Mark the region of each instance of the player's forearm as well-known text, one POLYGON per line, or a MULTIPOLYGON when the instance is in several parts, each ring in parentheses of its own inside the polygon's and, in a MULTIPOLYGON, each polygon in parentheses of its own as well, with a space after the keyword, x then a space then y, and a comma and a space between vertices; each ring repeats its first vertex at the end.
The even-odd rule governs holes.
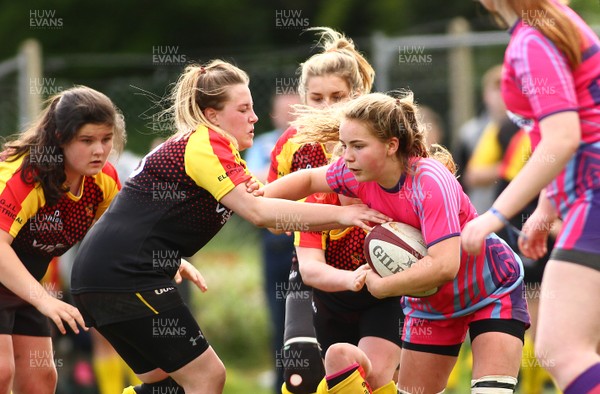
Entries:
POLYGON ((292 231, 318 231, 344 227, 341 223, 342 219, 342 207, 330 205, 302 203, 294 201, 290 201, 279 199, 272 199, 258 198, 259 207, 257 207, 257 211, 259 218, 255 224, 264 227, 272 228, 274 230, 287 232, 292 231))
POLYGON ((493 165, 488 167, 478 168, 468 168, 465 176, 465 180, 466 184, 470 187, 479 187, 488 186, 492 184, 498 180, 499 176, 499 165, 493 165))
POLYGON ((496 200, 493 206, 497 209, 507 218, 511 218, 519 212, 531 201, 538 196, 541 191, 554 179, 558 176, 572 156, 572 152, 564 147, 562 147, 557 143, 552 141, 545 143, 543 141, 532 155, 527 163, 519 173, 510 183, 496 200))
POLYGON ((383 295, 386 297, 399 296, 424 292, 442 285, 453 279, 456 274, 456 270, 453 270, 453 265, 446 268, 446 264, 439 261, 434 261, 430 256, 426 256, 417 262, 409 269, 387 277, 383 278, 379 292, 379 295, 383 295))
POLYGON ((311 180, 309 174, 306 172, 301 170, 287 175, 268 184, 262 189, 265 197, 280 198, 290 200, 299 200, 313 193, 310 192, 311 186, 311 180))
POLYGON ((0 282, 9 290, 22 299, 36 307, 45 299, 50 296, 43 287, 28 271, 18 257, 10 245, 1 242, 0 247, 0 282))
POLYGON ((302 260, 299 255, 299 264, 300 270, 304 283, 310 286, 326 292, 334 292, 350 290, 348 284, 351 282, 348 276, 349 271, 344 271, 328 265, 324 262, 313 261, 309 260, 302 260))

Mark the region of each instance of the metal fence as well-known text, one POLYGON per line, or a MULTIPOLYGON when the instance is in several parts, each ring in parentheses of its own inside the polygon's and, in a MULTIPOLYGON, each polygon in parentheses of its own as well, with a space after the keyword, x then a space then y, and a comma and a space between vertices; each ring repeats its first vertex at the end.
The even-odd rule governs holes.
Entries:
MULTIPOLYGON (((258 133, 271 129, 269 109, 273 95, 287 93, 294 89, 298 80, 295 72, 299 63, 311 55, 311 48, 297 46, 275 51, 259 51, 247 48, 223 48, 220 53, 180 53, 178 46, 162 46, 141 54, 86 54, 43 57, 43 69, 38 76, 23 77, 28 66, 23 63, 25 56, 21 54, 0 63, 0 136, 12 134, 20 129, 27 112, 23 110, 25 100, 17 98, 47 97, 74 84, 84 84, 95 88, 107 94, 123 112, 126 118, 130 149, 141 154, 155 136, 163 136, 173 131, 155 118, 161 108, 161 99, 165 97, 186 63, 221 58, 233 62, 249 73, 256 111, 260 118, 257 128, 258 133)), ((503 52, 510 36, 505 32, 470 32, 467 21, 457 19, 449 24, 447 34, 398 37, 387 37, 377 33, 370 37, 354 39, 358 47, 376 68, 376 89, 382 91, 409 89, 413 91, 417 102, 431 107, 441 116, 446 130, 444 142, 452 147, 460 125, 481 110, 480 79, 486 69, 502 62, 503 52)))

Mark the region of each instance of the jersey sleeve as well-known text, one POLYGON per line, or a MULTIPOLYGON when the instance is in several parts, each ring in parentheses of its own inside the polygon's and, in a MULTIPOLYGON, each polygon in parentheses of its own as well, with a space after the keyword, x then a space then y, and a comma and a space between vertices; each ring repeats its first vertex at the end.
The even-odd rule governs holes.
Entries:
MULTIPOLYGON (((294 245, 302 247, 313 248, 325 250, 326 248, 327 231, 320 231, 318 232, 295 232, 294 237, 294 245)), ((308 196, 305 200, 306 203, 315 203, 322 204, 339 205, 339 201, 336 194, 330 193, 325 194, 321 193, 308 196)))
POLYGON ((410 185, 408 198, 410 199, 417 214, 421 225, 421 231, 428 248, 429 247, 445 239, 460 235, 461 230, 460 213, 462 190, 456 178, 440 163, 433 159, 420 159, 410 185))
POLYGON ((13 162, 0 162, 0 228, 8 233, 14 238, 16 237, 26 223, 45 203, 42 189, 27 184, 22 180, 19 168, 22 162, 22 158, 13 162))
POLYGON ((293 155, 300 145, 291 142, 290 139, 296 134, 296 130, 290 127, 282 134, 271 151, 269 173, 268 172, 267 182, 272 182, 279 178, 288 174, 291 172, 292 162, 293 155))
POLYGON ((358 197, 358 192, 359 184, 355 177, 347 168, 343 158, 340 158, 329 166, 326 176, 327 182, 330 187, 334 192, 350 197, 358 197))
POLYGON ((100 174, 96 175, 96 182, 103 192, 104 198, 98 207, 95 218, 97 220, 108 208, 113 199, 114 199, 121 188, 121 184, 116 170, 110 162, 107 162, 100 174))
POLYGON ((529 100, 534 116, 539 120, 558 112, 571 111, 577 111, 578 103, 573 76, 566 58, 552 42, 535 29, 528 28, 526 34, 520 35, 517 43, 512 47, 513 65, 517 84, 520 90, 529 100))
POLYGON ((201 127, 190 135, 186 148, 184 160, 186 173, 193 179, 198 186, 206 190, 218 201, 236 186, 250 179, 250 174, 243 163, 239 153, 227 138, 205 127, 201 127))

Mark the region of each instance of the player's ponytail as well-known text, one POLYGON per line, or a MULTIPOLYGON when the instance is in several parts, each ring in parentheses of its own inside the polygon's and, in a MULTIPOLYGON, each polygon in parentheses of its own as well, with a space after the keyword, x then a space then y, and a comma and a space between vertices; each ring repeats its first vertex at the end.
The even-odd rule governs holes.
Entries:
POLYGON ((369 93, 372 87, 375 74, 374 70, 362 54, 358 52, 352 40, 340 33, 330 28, 324 27, 315 27, 306 30, 318 32, 319 36, 318 46, 322 47, 322 52, 312 56, 306 61, 300 65, 298 72, 300 75, 298 91, 303 102, 306 103, 306 88, 308 81, 311 77, 320 76, 334 75, 340 78, 346 82, 352 96, 369 93))
POLYGON ((46 107, 32 126, 20 134, 16 139, 5 144, 3 155, 6 161, 14 161, 22 157, 21 178, 28 184, 39 183, 44 192, 44 196, 48 205, 55 205, 67 189, 64 184, 66 180, 63 146, 76 138, 78 132, 85 124, 102 124, 113 128, 113 148, 118 152, 122 151, 125 143, 125 123, 121 113, 107 96, 93 89, 83 86, 78 86, 63 91, 49 99, 46 107))
MULTIPOLYGON (((522 19, 524 24, 534 27, 555 44, 558 49, 565 54, 572 69, 576 68, 582 62, 582 38, 581 33, 573 21, 551 0, 506 0, 513 11, 522 19)), ((561 1, 567 4, 569 1, 561 1)))
POLYGON ((249 77, 244 71, 229 63, 216 59, 204 65, 188 65, 179 78, 171 94, 172 105, 167 112, 172 113, 177 131, 174 137, 187 135, 195 130, 200 125, 204 125, 218 132, 227 138, 237 147, 237 140, 226 131, 211 123, 204 114, 205 109, 210 108, 221 110, 228 99, 228 87, 240 84, 249 85, 249 77))
POLYGON ((299 144, 309 144, 314 143, 325 144, 339 141, 340 112, 340 108, 336 106, 322 108, 315 108, 304 105, 293 105, 294 120, 289 124, 297 130, 297 134, 290 139, 291 142, 299 144))

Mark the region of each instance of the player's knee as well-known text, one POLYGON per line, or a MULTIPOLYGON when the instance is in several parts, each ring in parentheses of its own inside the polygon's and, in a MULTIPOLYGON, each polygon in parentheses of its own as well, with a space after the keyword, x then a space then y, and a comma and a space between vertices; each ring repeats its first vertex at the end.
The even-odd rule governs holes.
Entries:
POLYGON ((220 363, 220 365, 215 367, 213 371, 213 377, 216 386, 222 388, 224 387, 226 379, 226 369, 224 365, 220 363))
POLYGON ((564 360, 565 362, 570 363, 574 356, 569 353, 577 350, 573 347, 556 346, 557 343, 546 336, 538 334, 535 340, 534 348, 535 352, 535 356, 539 364, 550 371, 558 366, 559 363, 564 360))
POLYGON ((510 394, 514 393, 517 383, 517 379, 511 376, 493 375, 488 375, 471 381, 471 394, 510 394))
POLYGON ((0 388, 3 388, 4 386, 9 387, 12 385, 12 381, 14 377, 15 372, 15 368, 14 361, 12 357, 8 358, 4 358, 0 359, 0 388))
POLYGON ((326 353, 325 359, 326 369, 329 373, 333 373, 340 369, 345 368, 359 361, 356 356, 354 349, 348 346, 344 343, 335 343, 329 347, 326 353))
POLYGON ((54 393, 57 385, 58 375, 55 367, 46 367, 44 368, 36 368, 35 374, 26 374, 20 375, 22 378, 16 377, 13 382, 13 391, 20 393, 37 393, 41 394, 46 393, 54 393))

